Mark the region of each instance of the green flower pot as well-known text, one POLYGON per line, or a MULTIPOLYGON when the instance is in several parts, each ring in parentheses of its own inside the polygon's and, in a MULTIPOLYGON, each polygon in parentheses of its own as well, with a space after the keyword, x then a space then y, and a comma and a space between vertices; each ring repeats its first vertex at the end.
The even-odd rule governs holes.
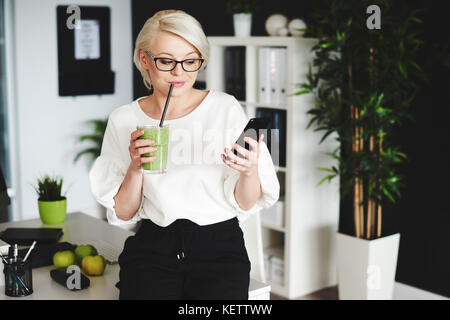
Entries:
POLYGON ((38 205, 40 217, 44 224, 60 224, 64 222, 66 217, 66 202, 67 198, 62 200, 52 201, 44 201, 38 200, 38 205))

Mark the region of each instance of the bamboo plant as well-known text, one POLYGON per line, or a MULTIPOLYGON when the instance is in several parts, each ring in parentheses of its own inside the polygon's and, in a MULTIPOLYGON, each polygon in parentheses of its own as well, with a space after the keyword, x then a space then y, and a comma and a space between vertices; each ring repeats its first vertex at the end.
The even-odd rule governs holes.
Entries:
POLYGON ((421 10, 409 10, 403 1, 384 0, 376 2, 381 9, 381 29, 370 30, 366 25, 366 8, 375 2, 364 0, 341 1, 330 0, 326 11, 318 11, 306 30, 308 35, 318 39, 318 43, 312 49, 315 56, 305 83, 300 84, 296 95, 309 93, 314 96, 314 107, 307 112, 311 117, 308 128, 314 126, 316 131, 324 131, 321 142, 334 133, 340 147, 330 154, 336 161, 336 165, 329 168, 318 168, 328 173, 319 184, 339 176, 341 185, 341 199, 348 196, 353 197, 353 211, 354 233, 357 238, 374 239, 382 236, 382 222, 383 204, 387 201, 395 202, 400 196, 401 178, 396 169, 408 158, 395 143, 393 131, 401 126, 403 121, 412 119, 409 108, 417 92, 419 83, 425 79, 422 67, 417 64, 415 60, 423 42, 417 27, 422 22, 417 16, 421 10))

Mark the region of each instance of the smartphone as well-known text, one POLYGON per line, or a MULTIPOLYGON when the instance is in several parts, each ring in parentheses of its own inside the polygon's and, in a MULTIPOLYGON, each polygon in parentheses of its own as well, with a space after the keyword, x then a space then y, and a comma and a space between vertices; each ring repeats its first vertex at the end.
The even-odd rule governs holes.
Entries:
MULTIPOLYGON (((244 137, 249 137, 257 141, 259 140, 261 134, 264 134, 266 139, 269 128, 270 121, 269 118, 251 118, 248 122, 246 126, 241 134, 237 140, 236 143, 241 146, 250 151, 250 145, 244 141, 244 137)), ((233 153, 239 157, 244 158, 241 154, 236 151, 238 150, 233 149, 233 153)), ((232 160, 228 157, 227 155, 227 160, 232 160)))

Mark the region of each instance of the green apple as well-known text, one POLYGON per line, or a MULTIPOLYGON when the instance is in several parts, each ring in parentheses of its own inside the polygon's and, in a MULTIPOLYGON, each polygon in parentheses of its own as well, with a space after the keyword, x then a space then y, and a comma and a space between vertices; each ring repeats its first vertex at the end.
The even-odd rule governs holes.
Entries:
POLYGON ((88 275, 93 276, 97 276, 102 275, 104 271, 106 266, 106 262, 103 256, 99 255, 95 255, 97 256, 86 256, 82 259, 82 263, 81 263, 83 271, 88 275))
POLYGON ((75 264, 75 255, 72 251, 68 250, 64 251, 59 251, 54 254, 53 259, 53 263, 55 267, 59 269, 63 268, 67 268, 69 266, 75 264))
POLYGON ((81 265, 82 259, 86 256, 96 256, 98 253, 95 247, 91 245, 87 244, 88 245, 81 245, 77 246, 75 250, 76 260, 78 265, 81 265))

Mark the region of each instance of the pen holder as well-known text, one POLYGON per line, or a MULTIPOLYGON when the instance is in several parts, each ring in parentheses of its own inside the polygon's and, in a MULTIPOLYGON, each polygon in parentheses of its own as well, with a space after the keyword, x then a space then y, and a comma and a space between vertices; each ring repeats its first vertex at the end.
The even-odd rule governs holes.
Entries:
POLYGON ((22 258, 17 258, 16 262, 12 259, 7 259, 8 263, 7 265, 3 260, 3 271, 5 279, 5 295, 13 297, 22 297, 27 296, 33 293, 32 280, 32 275, 31 258, 24 262, 23 263, 22 258))

